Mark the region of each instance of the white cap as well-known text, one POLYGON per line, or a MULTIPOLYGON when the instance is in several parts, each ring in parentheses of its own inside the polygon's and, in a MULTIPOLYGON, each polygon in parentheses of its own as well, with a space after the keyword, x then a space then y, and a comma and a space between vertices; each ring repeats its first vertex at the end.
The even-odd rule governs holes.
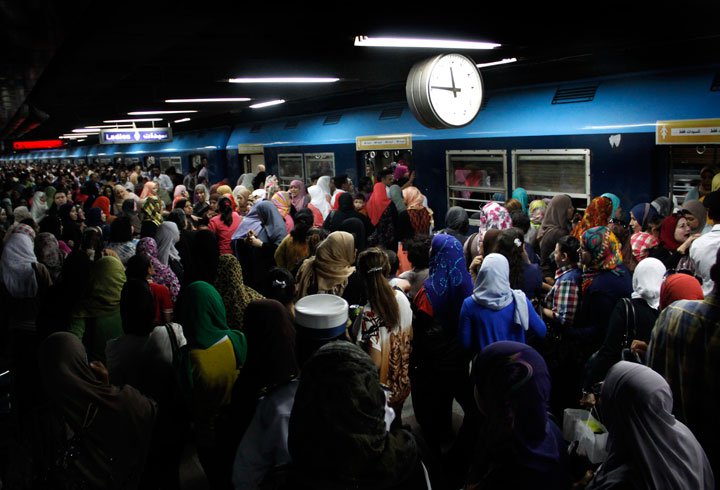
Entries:
POLYGON ((336 337, 344 332, 348 318, 348 302, 341 297, 329 294, 316 294, 303 297, 295 304, 295 321, 299 326, 316 331, 321 336, 336 337))

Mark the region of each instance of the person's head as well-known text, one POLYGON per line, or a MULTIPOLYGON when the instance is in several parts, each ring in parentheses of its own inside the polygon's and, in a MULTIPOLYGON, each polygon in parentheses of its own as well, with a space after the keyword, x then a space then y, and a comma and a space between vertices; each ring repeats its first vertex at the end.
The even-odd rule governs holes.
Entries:
MULTIPOLYGON (((666 272, 666 276, 661 285, 660 290, 659 309, 662 310, 674 302, 680 300, 700 300, 704 299, 704 295, 701 284, 696 277, 689 273, 682 272, 675 272, 672 270, 666 272)), ((717 265, 717 262, 711 269, 711 277, 717 265)), ((642 263, 650 259, 644 259, 642 263)))
POLYGON ((294 221, 295 227, 290 233, 294 240, 303 241, 307 239, 309 230, 313 227, 314 218, 311 209, 303 208, 295 214, 294 221))
POLYGON ((580 261, 586 269, 599 270, 612 270, 618 265, 622 263, 622 257, 620 251, 620 245, 616 237, 609 228, 602 226, 597 226, 589 229, 584 232, 581 238, 581 246, 580 261))
POLYGON ((158 166, 154 166, 152 170, 153 175, 156 177, 160 176, 161 172, 161 168, 158 166))
POLYGON ((512 214, 514 212, 520 212, 522 215, 522 204, 518 199, 512 198, 506 201, 505 200, 504 206, 507 210, 509 212, 512 214))
POLYGON ((58 208, 63 205, 67 203, 67 194, 63 191, 57 191, 54 196, 54 201, 56 208, 58 208))
POLYGON ((257 167, 257 172, 258 174, 266 171, 266 169, 264 164, 259 164, 257 167))
POLYGON ((194 191, 196 198, 196 202, 206 202, 207 198, 208 198, 206 189, 204 185, 197 185, 194 191))
POLYGON ((529 231, 531 223, 530 218, 526 214, 519 210, 515 210, 510 213, 511 218, 513 225, 513 227, 518 229, 525 234, 529 231))
POLYGON ((701 178, 700 186, 701 190, 705 193, 709 193, 711 190, 713 178, 718 172, 717 167, 704 167, 700 173, 700 180, 701 178))
POLYGON ((349 306, 346 300, 338 296, 327 294, 311 294, 300 298, 295 304, 295 323, 297 335, 297 348, 299 365, 303 365, 308 358, 318 349, 325 344, 345 337, 349 306))
POLYGON ((319 245, 329 234, 328 230, 321 228, 311 228, 307 234, 307 240, 308 244, 309 256, 314 256, 319 245))
POLYGON ((371 177, 368 176, 364 176, 359 178, 358 185, 358 191, 368 194, 373 191, 373 183, 371 177))
POLYGON ((384 251, 378 248, 374 247, 366 250, 358 256, 357 264, 358 270, 365 286, 369 301, 372 308, 376 313, 385 323, 389 330, 400 325, 399 307, 389 283, 386 278, 390 272, 390 265, 388 257, 384 251))
POLYGON ((683 203, 681 213, 686 219, 689 227, 692 233, 700 233, 704 229, 707 217, 707 211, 703 203, 697 200, 690 200, 683 203))
POLYGON ((556 244, 554 255, 555 262, 558 267, 568 266, 569 265, 576 266, 579 261, 579 255, 580 243, 578 239, 570 235, 566 235, 561 237, 556 244))
POLYGON ((336 189, 342 190, 347 192, 350 188, 350 183, 347 174, 342 174, 337 176, 332 179, 336 189))
POLYGON ((547 205, 544 200, 538 199, 530 202, 529 207, 530 219, 532 224, 537 226, 541 225, 547 209, 547 205))
POLYGON ((663 247, 669 250, 676 250, 690 235, 690 228, 685 217, 679 214, 673 214, 663 219, 660 229, 660 242, 663 247))
POLYGON ((381 183, 383 183, 386 187, 390 187, 393 183, 394 182, 393 171, 392 169, 384 169, 380 172, 379 177, 379 179, 381 183))
POLYGON ((151 260, 149 256, 143 253, 141 254, 136 254, 129 258, 126 265, 126 275, 128 279, 146 280, 154 274, 151 260))
POLYGON ((264 289, 266 292, 266 298, 276 300, 283 304, 286 308, 292 306, 295 295, 295 277, 287 269, 279 267, 272 267, 265 277, 266 284, 264 289))
POLYGON ((384 250, 389 262, 390 266, 389 271, 387 275, 388 278, 392 278, 396 276, 400 265, 398 256, 395 251, 389 250, 384 250))
POLYGON ((290 195, 293 199, 297 197, 300 194, 301 190, 302 182, 298 180, 293 180, 288 188, 288 191, 290 195))
POLYGON ((366 204, 364 195, 357 193, 353 198, 353 205, 355 210, 359 212, 360 211, 364 208, 366 204))
POLYGON ((430 254, 431 238, 429 235, 419 234, 407 239, 403 243, 404 248, 407 252, 408 258, 414 269, 419 270, 428 268, 430 259, 430 254))
POLYGON ((6 223, 8 219, 8 217, 6 209, 4 207, 0 207, 0 223, 6 223))
POLYGON ((703 204, 707 210, 708 217, 715 222, 720 222, 720 191, 715 191, 706 195, 704 201, 703 199, 703 204))
POLYGON ((217 211, 219 199, 220 199, 220 195, 216 193, 214 193, 210 195, 209 204, 211 212, 212 211, 217 211))
POLYGON ((634 297, 638 296, 646 301, 648 305, 654 308, 658 307, 659 303, 661 284, 663 280, 666 269, 665 265, 658 259, 649 257, 643 260, 637 265, 634 271, 632 280, 633 284, 634 297))
POLYGON ((110 226, 110 234, 109 241, 113 243, 122 243, 131 241, 133 232, 131 221, 129 217, 125 216, 118 216, 110 226))
POLYGON ((495 246, 494 252, 505 256, 508 261, 510 269, 510 281, 512 289, 520 289, 523 281, 523 265, 524 237, 522 231, 517 228, 511 228, 501 231, 495 246))
POLYGON ((143 279, 130 278, 123 284, 120 300, 120 308, 123 330, 126 335, 134 335, 145 336, 150 334, 154 327, 155 305, 151 291, 147 281, 143 279))
POLYGON ((91 260, 96 261, 102 257, 102 251, 103 241, 102 234, 98 232, 96 228, 88 228, 83 231, 80 246, 80 250, 85 252, 91 260))
POLYGON ((221 197, 218 202, 218 211, 221 217, 222 222, 227 226, 231 226, 233 219, 233 212, 231 200, 227 197, 221 197))

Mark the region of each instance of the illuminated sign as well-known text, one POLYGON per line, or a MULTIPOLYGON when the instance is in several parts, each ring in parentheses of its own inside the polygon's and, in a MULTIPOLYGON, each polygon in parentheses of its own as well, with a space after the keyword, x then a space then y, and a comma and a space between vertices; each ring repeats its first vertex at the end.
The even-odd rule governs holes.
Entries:
POLYGON ((412 134, 398 134, 396 135, 360 136, 356 138, 356 151, 371 150, 393 150, 412 149, 412 134))
POLYGON ((24 141, 19 141, 13 142, 13 149, 16 150, 47 149, 50 148, 59 148, 63 146, 63 141, 59 139, 54 139, 52 140, 46 140, 24 141))
POLYGON ((694 145, 701 144, 716 144, 720 143, 720 119, 700 119, 698 120, 679 120, 657 121, 656 126, 656 144, 690 144, 694 145))
POLYGON ((167 142, 172 141, 173 137, 171 128, 136 128, 134 129, 106 129, 101 131, 99 140, 101 144, 121 144, 144 143, 167 142))

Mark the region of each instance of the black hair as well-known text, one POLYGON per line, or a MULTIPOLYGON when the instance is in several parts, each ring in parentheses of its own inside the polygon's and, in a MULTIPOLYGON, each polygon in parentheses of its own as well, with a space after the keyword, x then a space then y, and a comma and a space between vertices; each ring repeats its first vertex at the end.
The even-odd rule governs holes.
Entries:
POLYGON ((185 230, 187 225, 187 219, 184 210, 179 208, 177 209, 173 209, 168 216, 167 221, 173 222, 177 225, 179 230, 185 230))
MULTIPOLYGON (((373 187, 373 183, 371 178, 367 176, 362 176, 358 181, 358 190, 368 192, 372 192, 373 187)), ((364 195, 363 198, 364 200, 364 195)))
POLYGON ((347 174, 342 174, 334 177, 333 180, 336 187, 336 188, 341 189, 342 185, 347 183, 348 178, 347 174))
MULTIPOLYGON (((301 242, 307 240, 308 232, 312 227, 314 222, 314 218, 312 213, 308 208, 304 208, 298 211, 294 217, 294 228, 290 233, 294 241, 297 241, 301 242)), ((291 209, 295 207, 292 205, 291 209)))
POLYGON ((141 224, 140 237, 142 238, 149 237, 154 239, 156 235, 158 228, 157 224, 150 220, 144 220, 141 224))
POLYGON ((61 239, 62 229, 62 223, 60 217, 56 215, 48 215, 40 221, 39 226, 39 232, 45 232, 50 233, 56 237, 59 241, 61 239))
POLYGON ((88 228, 83 231, 79 249, 86 252, 94 250, 93 260, 98 260, 102 257, 103 239, 102 234, 93 228, 88 228))
POLYGON ((176 201, 173 207, 173 211, 175 209, 184 209, 184 208, 189 200, 185 198, 181 198, 176 201))
POLYGON ((393 170, 389 168, 388 168, 381 170, 379 174, 379 180, 383 179, 385 176, 389 175, 393 175, 393 170))
POLYGON ((510 213, 513 227, 520 229, 526 235, 530 228, 530 218, 526 214, 521 211, 514 211, 510 213))
POLYGON ((707 209, 708 213, 708 217, 715 222, 720 221, 720 191, 714 191, 705 196, 703 203, 707 209))
POLYGON ((329 235, 329 231, 323 228, 312 228, 308 231, 307 235, 309 252, 309 256, 314 256, 318 245, 329 235))
POLYGON ((567 254, 569 259, 571 263, 576 264, 579 260, 579 255, 578 250, 580 247, 580 243, 578 239, 570 235, 567 235, 560 238, 557 242, 560 248, 561 253, 567 254))
POLYGON ((390 278, 395 277, 399 268, 399 260, 397 255, 395 251, 389 250, 384 250, 388 258, 390 266, 389 276, 390 278))
POLYGON ((431 242, 431 236, 423 234, 418 234, 405 240, 403 243, 404 248, 407 252, 408 259, 415 269, 424 269, 429 267, 431 242))
POLYGON ((132 240, 132 226, 130 218, 127 216, 118 216, 110 225, 110 234, 109 241, 113 243, 120 243, 127 242, 132 240))
POLYGON ((155 303, 149 285, 146 280, 129 278, 123 286, 120 299, 120 308, 123 330, 126 335, 130 334, 139 335, 149 335, 152 331, 154 327, 155 309, 155 303))
POLYGON ((517 228, 510 228, 501 231, 495 244, 494 251, 506 257, 509 264, 509 273, 510 287, 513 289, 522 289, 523 279, 523 266, 524 260, 522 255, 524 244, 524 236, 521 230, 517 228))
POLYGON ((292 273, 285 268, 277 267, 272 267, 266 276, 266 285, 265 290, 267 299, 275 299, 284 305, 288 305, 292 303, 295 295, 295 279, 292 273))
POLYGON ((146 280, 151 262, 149 257, 145 254, 136 254, 128 259, 126 266, 126 276, 128 280, 133 279, 139 279, 146 280))
POLYGON ((233 214, 232 204, 231 200, 227 197, 223 197, 219 199, 217 206, 218 211, 221 217, 221 221, 228 227, 232 225, 233 218, 232 214, 233 214))

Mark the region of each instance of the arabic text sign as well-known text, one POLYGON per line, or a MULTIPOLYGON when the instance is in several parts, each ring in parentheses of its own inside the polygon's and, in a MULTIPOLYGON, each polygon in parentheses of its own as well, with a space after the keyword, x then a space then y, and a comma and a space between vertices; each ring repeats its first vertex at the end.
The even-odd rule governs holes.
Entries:
POLYGON ((657 121, 656 126, 656 144, 716 144, 720 143, 720 119, 701 119, 697 120, 683 120, 657 121))
POLYGON ((101 144, 122 144, 143 143, 166 142, 172 141, 173 137, 171 128, 137 128, 135 129, 107 129, 101 131, 99 140, 101 144))
POLYGON ((399 134, 397 135, 359 136, 361 137, 356 137, 356 151, 371 150, 393 150, 412 149, 412 134, 399 134))

